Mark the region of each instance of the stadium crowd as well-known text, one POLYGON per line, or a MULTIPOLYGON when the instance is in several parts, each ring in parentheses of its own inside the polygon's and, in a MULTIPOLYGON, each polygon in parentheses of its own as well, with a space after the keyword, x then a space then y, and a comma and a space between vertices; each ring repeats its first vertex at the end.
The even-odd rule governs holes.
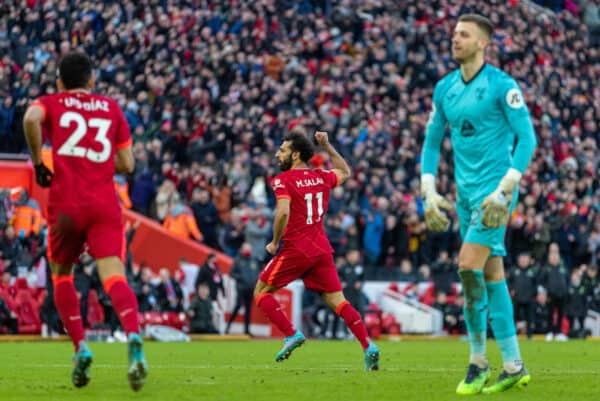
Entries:
MULTIPOLYGON (((598 142, 600 138, 600 1, 499 1, 483 2, 351 0, 257 1, 117 1, 8 1, 0 6, 0 151, 21 152, 24 148, 21 120, 26 106, 37 96, 55 91, 57 58, 75 47, 84 50, 96 60, 96 90, 118 100, 131 127, 137 168, 131 177, 115 177, 115 185, 125 206, 156 219, 175 234, 201 241, 236 258, 244 242, 255 261, 264 262, 274 198, 268 181, 276 172, 273 156, 284 134, 296 125, 328 131, 353 168, 353 178, 332 193, 326 228, 340 266, 361 266, 351 278, 435 283, 435 294, 428 300, 446 313, 447 330, 460 332, 460 295, 448 284, 456 280, 456 253, 460 242, 456 217, 448 232, 435 235, 425 230, 418 186, 420 163, 419 156, 434 83, 456 66, 450 56, 451 34, 457 15, 472 10, 486 15, 498 26, 487 59, 513 76, 521 85, 534 122, 539 145, 531 165, 522 182, 520 199, 507 231, 509 277, 520 320, 545 322, 527 325, 527 331, 560 333, 560 327, 552 327, 553 311, 539 311, 536 303, 551 306, 575 321, 590 307, 600 311, 600 285, 596 268, 600 254, 600 182, 598 178, 598 142), (360 260, 346 256, 358 250, 360 260)), ((445 139, 438 177, 439 191, 453 198, 452 148, 445 139)), ((6 227, 1 243, 4 271, 15 275, 10 256, 15 243, 28 239, 6 227)), ((329 167, 325 154, 314 155, 313 165, 329 167)), ((160 310, 176 307, 177 303, 156 301, 160 310)), ((168 284, 164 294, 178 293, 168 284)))

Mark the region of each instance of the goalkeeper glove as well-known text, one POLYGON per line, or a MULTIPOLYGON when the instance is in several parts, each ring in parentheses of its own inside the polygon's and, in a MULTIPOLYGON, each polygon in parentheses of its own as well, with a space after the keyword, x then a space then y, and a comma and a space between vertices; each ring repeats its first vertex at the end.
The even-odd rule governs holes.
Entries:
POLYGON ((481 205, 482 213, 482 224, 488 228, 497 228, 501 226, 505 226, 508 222, 509 216, 509 211, 512 199, 512 195, 521 177, 521 173, 512 167, 501 180, 496 190, 486 197, 481 205))
POLYGON ((42 187, 50 187, 53 176, 53 173, 49 168, 42 163, 34 166, 36 178, 37 183, 42 187))
POLYGON ((450 222, 447 216, 442 210, 451 211, 452 207, 451 204, 438 193, 435 188, 435 177, 431 174, 423 174, 421 178, 421 193, 425 200, 425 220, 427 228, 431 231, 438 232, 443 232, 448 230, 450 222))

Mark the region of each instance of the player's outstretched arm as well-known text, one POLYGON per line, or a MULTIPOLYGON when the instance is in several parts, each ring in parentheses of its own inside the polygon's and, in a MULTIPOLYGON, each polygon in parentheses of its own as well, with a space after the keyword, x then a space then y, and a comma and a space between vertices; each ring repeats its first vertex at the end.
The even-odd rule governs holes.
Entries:
POLYGON ((331 144, 329 141, 327 132, 317 131, 315 134, 315 138, 319 144, 323 147, 328 154, 332 161, 334 167, 332 171, 336 174, 338 181, 339 186, 349 178, 351 174, 351 170, 348 164, 345 160, 337 151, 331 144))
POLYGON ((284 231, 287 225, 289 220, 290 210, 290 200, 287 198, 278 198, 277 201, 274 221, 273 226, 273 239, 266 247, 267 252, 271 254, 275 254, 277 250, 284 231))

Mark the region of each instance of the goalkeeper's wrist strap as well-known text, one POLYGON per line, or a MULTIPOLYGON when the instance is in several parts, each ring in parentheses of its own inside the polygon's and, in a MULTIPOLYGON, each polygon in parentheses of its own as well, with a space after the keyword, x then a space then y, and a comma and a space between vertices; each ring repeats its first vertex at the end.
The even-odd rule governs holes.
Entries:
POLYGON ((514 168, 510 168, 500 182, 499 187, 503 192, 507 193, 511 193, 522 177, 522 173, 514 168))
POLYGON ((436 193, 435 182, 435 176, 432 174, 422 174, 421 179, 421 195, 425 198, 426 198, 436 193))

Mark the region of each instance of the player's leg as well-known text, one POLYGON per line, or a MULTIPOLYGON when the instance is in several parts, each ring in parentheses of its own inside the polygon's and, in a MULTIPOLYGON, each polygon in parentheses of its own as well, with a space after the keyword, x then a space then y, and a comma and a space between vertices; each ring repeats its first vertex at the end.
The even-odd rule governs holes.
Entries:
POLYGON ((128 355, 129 359, 128 376, 130 387, 137 392, 143 385, 148 373, 148 369, 143 350, 143 342, 139 334, 138 307, 137 298, 128 284, 125 274, 125 268, 120 257, 122 253, 124 239, 120 208, 118 204, 111 204, 104 207, 95 209, 89 217, 86 234, 90 254, 94 257, 97 263, 99 275, 105 291, 110 297, 114 309, 128 338, 128 355))
POLYGON ((489 301, 490 323, 503 360, 503 371, 494 384, 484 389, 483 393, 493 393, 503 391, 515 386, 520 387, 525 386, 530 381, 530 377, 522 362, 514 320, 513 306, 505 278, 502 256, 493 256, 487 261, 485 269, 485 277, 489 301))
POLYGON ((254 300, 257 306, 267 317, 285 336, 283 348, 276 355, 275 360, 279 362, 289 358, 293 351, 304 343, 306 339, 302 332, 295 329, 292 323, 283 312, 280 304, 275 298, 273 294, 281 288, 285 286, 298 277, 303 274, 303 265, 306 266, 305 258, 298 256, 295 257, 279 254, 273 258, 261 272, 254 291, 254 300))
POLYGON ((459 274, 461 281, 465 300, 463 309, 470 345, 470 360, 466 377, 459 383, 456 392, 461 395, 477 394, 481 391, 489 378, 490 372, 486 355, 486 341, 488 300, 483 269, 486 261, 490 253, 490 249, 486 246, 475 243, 466 242, 462 245, 459 255, 459 274))
POLYGON ((367 330, 358 311, 347 301, 342 292, 342 288, 332 254, 328 253, 313 257, 310 261, 310 268, 302 277, 305 287, 320 294, 325 304, 339 316, 343 319, 350 330, 360 343, 365 353, 365 366, 367 371, 373 370, 377 370, 379 366, 379 351, 376 345, 370 341, 367 330))
POLYGON ((128 356, 129 362, 128 377, 131 388, 137 392, 143 386, 148 373, 148 368, 143 351, 143 342, 139 334, 138 307, 137 299, 134 293, 127 283, 124 266, 120 258, 116 256, 108 256, 96 260, 99 274, 104 289, 111 299, 113 307, 118 316, 122 326, 127 335, 128 341, 128 356))
POLYGON ((85 333, 81 316, 80 301, 74 284, 72 267, 81 252, 84 242, 83 234, 78 230, 79 222, 79 214, 55 208, 49 206, 48 213, 49 228, 47 253, 51 269, 54 294, 54 303, 59 316, 63 323, 64 327, 74 344, 75 354, 73 358, 74 366, 72 373, 72 382, 77 388, 87 385, 90 379, 90 368, 93 357, 85 341, 85 333))
POLYGON ((82 387, 88 384, 91 378, 90 369, 93 360, 93 356, 85 341, 85 334, 79 306, 79 299, 74 284, 71 264, 62 264, 54 262, 50 262, 51 269, 53 273, 52 278, 54 289, 54 300, 57 311, 69 336, 74 344, 75 352, 73 359, 74 366, 71 377, 74 386, 78 387, 82 387))
POLYGON ((333 292, 323 292, 321 296, 325 304, 344 320, 347 326, 359 342, 365 354, 365 369, 368 371, 379 369, 379 361, 380 353, 378 347, 370 341, 366 327, 359 313, 346 299, 341 291, 335 291, 333 292))

